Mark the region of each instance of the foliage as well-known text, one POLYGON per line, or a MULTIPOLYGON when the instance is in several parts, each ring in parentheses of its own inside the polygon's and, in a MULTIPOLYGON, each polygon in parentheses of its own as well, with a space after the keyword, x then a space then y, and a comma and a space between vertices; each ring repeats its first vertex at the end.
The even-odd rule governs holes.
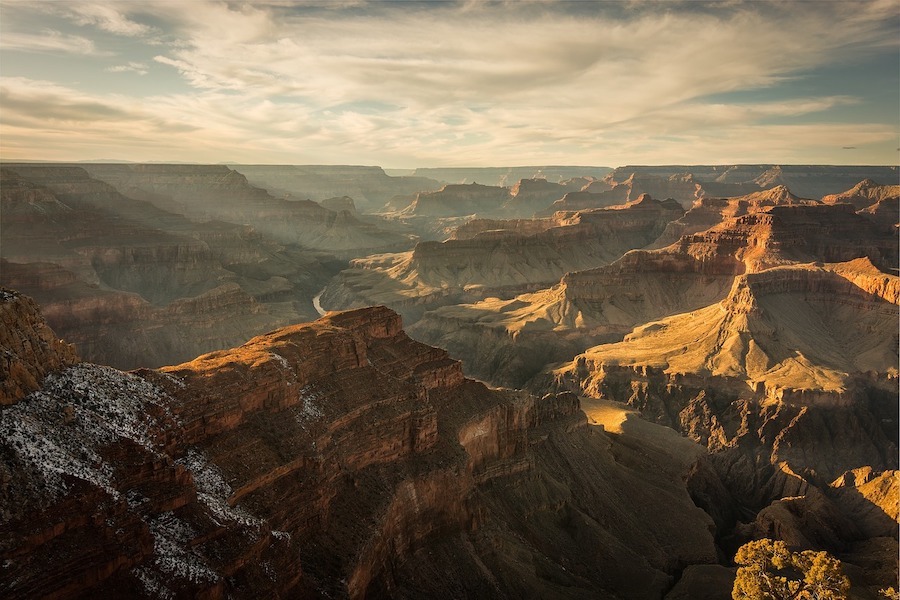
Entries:
POLYGON ((836 600, 845 599, 850 586, 849 581, 843 574, 840 561, 825 552, 804 551, 791 553, 784 542, 764 539, 745 544, 736 552, 735 561, 739 566, 732 593, 733 600, 836 600))

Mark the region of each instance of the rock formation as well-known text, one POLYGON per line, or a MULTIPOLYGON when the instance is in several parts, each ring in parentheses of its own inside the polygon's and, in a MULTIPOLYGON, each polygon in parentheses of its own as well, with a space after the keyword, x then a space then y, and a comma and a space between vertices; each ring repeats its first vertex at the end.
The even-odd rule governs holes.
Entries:
MULTIPOLYGON (((796 206, 777 206, 726 221, 702 233, 688 235, 669 247, 656 250, 633 250, 608 266, 567 273, 556 286, 508 299, 489 298, 477 303, 443 307, 429 311, 410 327, 410 333, 423 341, 446 348, 456 357, 474 357, 465 364, 468 374, 499 385, 522 386, 550 362, 569 359, 593 345, 617 341, 636 326, 666 317, 707 307, 727 297, 736 276, 780 265, 818 261, 845 261, 864 256, 885 268, 897 261, 895 238, 852 211, 852 207, 800 204, 796 206)), ((730 206, 742 210, 746 201, 736 200, 730 206)))
POLYGON ((664 233, 650 247, 662 248, 676 242, 684 235, 702 232, 729 219, 752 213, 764 211, 773 206, 794 205, 815 205, 817 201, 798 198, 784 186, 777 186, 767 190, 755 192, 747 195, 729 198, 702 197, 696 200, 688 211, 680 218, 670 223, 664 233))
POLYGON ((609 263, 630 249, 646 245, 657 237, 669 221, 681 215, 681 207, 673 201, 659 202, 645 195, 636 201, 615 209, 559 213, 546 220, 478 221, 460 228, 460 234, 442 243, 420 242, 411 253, 380 255, 357 260, 330 283, 322 298, 323 307, 335 309, 384 304, 400 312, 410 321, 414 321, 426 310, 440 305, 498 295, 507 297, 557 281, 564 273, 609 263))
MULTIPOLYGON (((166 210, 204 221, 215 219, 250 226, 279 243, 296 244, 348 258, 375 251, 400 250, 410 247, 414 241, 406 231, 394 229, 390 223, 371 219, 363 220, 349 213, 331 211, 315 202, 304 199, 291 200, 273 197, 265 190, 250 185, 243 174, 221 165, 87 164, 82 167, 92 176, 113 186, 125 196, 146 201, 166 210)), ((34 171, 28 171, 28 176, 35 176, 34 171)), ((25 169, 16 166, 20 174, 25 169)))
MULTIPOLYGON (((844 263, 777 266, 737 277, 727 298, 708 307, 638 326, 623 341, 594 347, 552 372, 558 384, 593 397, 616 400, 640 410, 645 418, 670 426, 709 448, 711 454, 699 463, 690 481, 694 499, 716 519, 721 546, 731 550, 745 540, 771 536, 802 548, 825 548, 852 564, 865 565, 871 551, 884 563, 897 553, 897 404, 897 317, 900 300, 900 279, 877 269, 866 257, 844 263)), ((887 586, 878 574, 859 574, 861 585, 887 586)))
POLYGON ((0 293, 0 344, 3 354, 0 364, 0 405, 11 405, 29 393, 40 389, 47 374, 59 371, 79 361, 74 348, 56 337, 55 333, 46 325, 35 302, 31 299, 12 290, 2 289, 0 293))
POLYGON ((251 185, 264 189, 274 196, 303 200, 321 201, 333 197, 346 195, 355 198, 363 212, 377 212, 388 201, 395 196, 439 189, 441 183, 431 178, 410 176, 390 177, 379 167, 331 165, 229 165, 233 169, 245 176, 251 185))
POLYGON ((442 217, 463 216, 477 214, 494 214, 500 212, 503 206, 510 198, 509 188, 483 185, 472 183, 467 185, 461 184, 449 184, 434 192, 420 192, 412 203, 401 213, 406 216, 433 217, 442 217))
POLYGON ((847 203, 852 205, 858 211, 868 208, 877 203, 890 199, 896 199, 900 198, 900 185, 880 185, 869 179, 864 179, 848 190, 838 194, 827 195, 822 198, 822 203, 831 204, 847 203))
POLYGON ((818 199, 826 195, 841 193, 866 178, 885 184, 898 181, 898 167, 882 166, 831 166, 809 165, 698 165, 626 166, 616 168, 608 177, 615 181, 624 181, 633 174, 665 178, 689 172, 705 191, 703 195, 716 197, 745 195, 754 191, 784 185, 800 197, 818 199))
POLYGON ((123 196, 108 184, 92 178, 82 168, 41 166, 3 168, 0 174, 0 230, 2 237, 0 280, 36 298, 54 329, 77 346, 83 358, 119 367, 157 366, 185 359, 205 351, 235 345, 260 332, 317 316, 310 300, 342 264, 333 257, 273 242, 249 227, 220 222, 197 223, 143 201, 123 196))
POLYGON ((0 589, 7 598, 44 597, 350 597, 506 598, 527 593, 558 597, 660 598, 685 566, 715 562, 709 517, 692 504, 682 480, 701 449, 684 440, 674 450, 649 423, 634 438, 589 424, 571 393, 536 397, 520 392, 494 390, 463 378, 458 364, 441 351, 413 342, 402 332, 399 316, 381 307, 331 315, 314 323, 282 329, 254 339, 243 346, 158 371, 123 372, 84 363, 48 375, 41 388, 0 412, 0 559, 0 589))

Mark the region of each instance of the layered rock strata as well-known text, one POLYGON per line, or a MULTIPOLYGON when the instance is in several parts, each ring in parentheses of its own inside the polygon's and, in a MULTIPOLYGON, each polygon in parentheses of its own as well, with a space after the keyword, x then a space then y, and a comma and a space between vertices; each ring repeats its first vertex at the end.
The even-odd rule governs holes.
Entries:
MULTIPOLYGON (((897 397, 897 337, 895 324, 900 300, 900 279, 880 271, 866 258, 845 263, 775 267, 737 277, 726 300, 702 309, 639 326, 621 342, 596 346, 553 372, 558 384, 594 397, 616 400, 638 409, 648 419, 668 425, 709 448, 711 454, 698 465, 690 481, 693 497, 716 519, 721 546, 732 550, 748 538, 773 537, 800 548, 828 549, 852 564, 866 565, 866 547, 884 560, 897 552, 897 397)), ((860 566, 859 585, 886 586, 882 577, 860 566)))
POLYGON ((412 253, 374 256, 364 260, 357 260, 330 283, 322 298, 322 305, 329 310, 384 303, 400 312, 411 322, 429 308, 496 295, 507 297, 557 281, 564 273, 609 263, 630 249, 646 245, 657 237, 669 221, 681 214, 681 207, 673 201, 660 202, 644 195, 636 201, 615 209, 561 213, 547 220, 478 221, 460 228, 457 238, 440 243, 430 242, 419 243, 412 253))
POLYGON ((845 166, 756 164, 758 165, 696 165, 624 166, 616 168, 608 177, 615 182, 624 181, 634 174, 663 178, 690 173, 702 187, 712 184, 705 196, 740 196, 756 191, 752 188, 765 189, 783 184, 801 197, 819 199, 826 195, 841 193, 866 178, 885 184, 896 182, 898 178, 897 166, 845 166))
POLYGON ((256 338, 239 348, 202 356, 191 362, 157 371, 126 373, 83 363, 47 376, 42 388, 0 413, 0 466, 5 484, 0 489, 0 552, 4 566, 0 579, 4 597, 350 597, 508 598, 531 592, 567 598, 605 597, 659 598, 686 565, 715 561, 709 518, 692 504, 682 481, 695 450, 676 456, 654 446, 639 452, 624 440, 587 423, 575 396, 566 393, 539 398, 519 392, 492 390, 462 377, 458 362, 405 336, 398 316, 382 307, 338 314, 256 338))
MULTIPOLYGON (((897 261, 895 236, 881 230, 847 206, 816 205, 800 201, 796 206, 776 206, 728 220, 704 232, 684 236, 666 249, 631 251, 610 265, 565 274, 556 286, 508 299, 488 298, 482 301, 432 309, 410 327, 411 334, 422 340, 448 349, 454 356, 475 358, 465 364, 470 375, 498 384, 521 387, 551 362, 568 360, 593 345, 618 341, 636 326, 676 314, 701 309, 723 300, 732 288, 735 277, 774 266, 813 261, 846 261, 862 256, 884 267, 897 261)), ((731 205, 740 211, 747 205, 739 200, 731 205)))
POLYGON ((157 366, 188 358, 198 353, 239 343, 264 330, 316 317, 310 300, 342 263, 333 257, 274 242, 249 227, 222 222, 197 223, 143 201, 123 196, 110 185, 92 178, 82 168, 41 165, 1 169, 0 228, 2 235, 0 282, 23 291, 38 300, 55 330, 78 347, 84 358, 118 367, 157 366))

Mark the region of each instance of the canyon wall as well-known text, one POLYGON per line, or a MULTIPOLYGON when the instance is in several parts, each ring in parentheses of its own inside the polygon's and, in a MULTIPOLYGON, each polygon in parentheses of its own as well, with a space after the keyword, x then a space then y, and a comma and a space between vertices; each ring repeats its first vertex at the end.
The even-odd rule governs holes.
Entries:
MULTIPOLYGON (((441 351, 412 341, 403 333, 399 316, 385 308, 331 314, 316 322, 273 331, 233 350, 212 353, 174 367, 125 373, 87 363, 55 367, 39 389, 1 412, 0 554, 4 563, 0 584, 5 597, 313 597, 509 597, 531 592, 573 598, 619 595, 658 599, 687 565, 715 562, 709 517, 693 505, 682 481, 690 462, 652 447, 639 452, 585 420, 576 396, 564 393, 536 397, 523 392, 492 390, 462 376, 459 364, 441 351)), ((27 312, 9 325, 34 338, 27 312)), ((3 302, 18 302, 4 291, 3 302)))

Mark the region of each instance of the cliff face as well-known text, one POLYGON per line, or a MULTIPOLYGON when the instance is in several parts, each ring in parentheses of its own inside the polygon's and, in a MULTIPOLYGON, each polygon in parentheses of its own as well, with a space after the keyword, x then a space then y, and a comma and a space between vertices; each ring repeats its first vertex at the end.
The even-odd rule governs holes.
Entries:
MULTIPOLYGON (((610 265, 565 274, 557 286, 505 300, 492 299, 429 310, 410 329, 412 336, 448 349, 456 357, 478 357, 466 363, 467 372, 481 379, 503 385, 522 386, 550 362, 568 360, 593 345, 618 341, 636 326, 681 313, 699 310, 726 299, 737 276, 781 265, 813 261, 848 261, 861 256, 882 266, 895 262, 895 237, 880 230, 847 206, 808 205, 800 200, 797 206, 776 206, 728 220, 704 232, 685 236, 669 247, 656 250, 632 250, 610 265)), ((789 202, 785 189, 758 194, 756 202, 789 202)), ((730 205, 740 211, 749 203, 739 200, 730 205)))
POLYGON ((377 308, 338 314, 255 338, 240 348, 206 355, 183 365, 129 374, 84 363, 49 376, 41 389, 0 413, 0 470, 0 553, 5 564, 0 583, 5 597, 309 597, 326 595, 355 598, 425 596, 503 598, 530 592, 571 598, 613 594, 639 598, 658 598, 685 565, 715 561, 709 518, 692 504, 682 481, 690 461, 654 447, 637 452, 600 428, 588 425, 574 395, 562 394, 539 398, 520 392, 492 390, 462 377, 459 365, 443 352, 408 339, 395 312, 377 308))
POLYGON ((36 166, 2 168, 0 191, 0 230, 3 238, 0 282, 32 296, 42 307, 53 329, 77 346, 86 359, 119 367, 156 366, 188 358, 201 352, 237 344, 256 334, 284 324, 311 319, 316 315, 310 300, 341 264, 332 257, 273 242, 249 227, 221 222, 196 223, 144 201, 123 196, 110 185, 92 178, 80 167, 36 166))
POLYGON ((44 378, 49 374, 78 362, 74 347, 58 339, 52 330, 45 323, 36 304, 28 297, 7 289, 0 289, 0 346, 3 350, 3 356, 0 362, 0 406, 13 404, 26 395, 40 388, 44 378))
POLYGON ((622 342, 595 346, 552 373, 559 384, 589 396, 620 401, 639 410, 646 418, 668 425, 709 448, 711 454, 699 464, 691 479, 692 495, 716 519, 721 545, 733 549, 748 538, 775 537, 795 545, 843 552, 850 564, 864 559, 853 550, 861 540, 887 535, 885 556, 896 553, 896 520, 880 508, 896 486, 897 406, 897 336, 895 327, 900 279, 881 272, 865 258, 847 263, 785 266, 738 276, 726 300, 711 306, 637 327, 622 342), (858 480, 843 474, 863 467, 873 474, 858 480), (841 477, 859 491, 844 490, 834 479, 841 477), (877 478, 885 484, 864 487, 869 478, 877 478), (872 501, 861 501, 860 494, 872 494, 872 501))
POLYGON ((842 262, 865 256, 884 268, 889 268, 899 260, 895 236, 878 229, 868 220, 856 214, 850 205, 797 205, 793 206, 774 206, 761 213, 752 213, 724 223, 701 234, 686 235, 671 247, 705 262, 712 261, 718 256, 732 256, 743 264, 749 272, 783 264, 812 261, 842 262))
POLYGON ((762 212, 773 206, 794 205, 814 205, 817 201, 798 198, 782 185, 770 189, 732 198, 704 197, 697 199, 689 210, 680 218, 670 223, 663 234, 652 244, 652 248, 663 248, 679 240, 682 236, 705 231, 727 220, 752 213, 762 212))
POLYGON ((442 242, 422 242, 412 252, 402 255, 378 256, 356 261, 329 284, 321 300, 326 308, 339 308, 384 303, 413 320, 425 310, 444 304, 494 294, 509 297, 516 293, 551 283, 567 272, 609 263, 630 249, 645 245, 657 237, 669 221, 681 214, 681 208, 675 202, 660 202, 643 195, 639 200, 616 209, 560 213, 551 218, 527 222, 479 220, 462 228, 457 238, 442 242))

